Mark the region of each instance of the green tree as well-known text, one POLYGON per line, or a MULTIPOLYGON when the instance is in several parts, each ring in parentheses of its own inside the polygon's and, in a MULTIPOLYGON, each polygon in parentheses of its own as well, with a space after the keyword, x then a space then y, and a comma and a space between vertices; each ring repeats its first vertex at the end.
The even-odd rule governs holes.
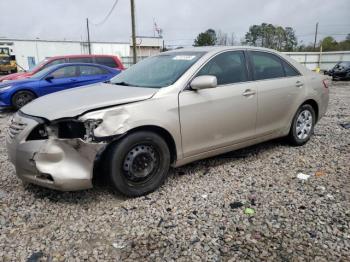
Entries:
POLYGON ((322 50, 325 51, 334 51, 338 49, 338 44, 336 40, 332 37, 330 36, 328 36, 324 38, 323 39, 320 44, 322 46, 322 50))
POLYGON ((320 47, 322 46, 322 50, 325 51, 350 51, 350 35, 349 33, 343 41, 341 41, 337 42, 332 36, 328 36, 319 41, 318 45, 314 48, 312 43, 308 44, 307 46, 303 45, 298 46, 298 51, 320 51, 320 47))
POLYGON ((197 37, 194 42, 194 46, 211 46, 215 45, 215 44, 217 40, 216 34, 215 30, 211 29, 209 29, 204 32, 200 33, 197 37))
POLYGON ((263 23, 260 25, 255 25, 251 26, 246 34, 244 43, 250 45, 263 47, 275 49, 282 51, 290 51, 294 50, 297 46, 297 39, 293 28, 289 27, 284 28, 280 26, 275 26, 271 24, 263 23))

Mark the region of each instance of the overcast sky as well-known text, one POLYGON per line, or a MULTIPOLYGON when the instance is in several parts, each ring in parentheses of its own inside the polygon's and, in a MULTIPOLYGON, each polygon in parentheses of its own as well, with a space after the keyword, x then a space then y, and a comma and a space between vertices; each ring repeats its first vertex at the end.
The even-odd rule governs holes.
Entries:
MULTIPOLYGON (((326 35, 332 35, 339 40, 345 38, 345 34, 350 33, 350 0, 223 0, 135 0, 136 8, 137 35, 153 36, 153 19, 162 28, 165 41, 167 45, 191 45, 197 34, 209 28, 219 29, 230 34, 234 33, 238 42, 248 30, 250 25, 257 24, 264 22, 285 26, 290 26, 295 29, 299 41, 302 40, 306 43, 312 42, 316 22, 319 22, 320 39, 326 35)), ((38 38, 43 39, 58 39, 77 40, 86 39, 86 29, 85 20, 87 16, 94 23, 98 23, 103 19, 111 8, 115 0, 14 0, 8 1, 0 0, 0 37, 28 39, 38 38)), ((109 19, 101 26, 91 25, 91 39, 97 41, 124 41, 128 42, 131 34, 130 17, 130 0, 120 0, 109 19)))

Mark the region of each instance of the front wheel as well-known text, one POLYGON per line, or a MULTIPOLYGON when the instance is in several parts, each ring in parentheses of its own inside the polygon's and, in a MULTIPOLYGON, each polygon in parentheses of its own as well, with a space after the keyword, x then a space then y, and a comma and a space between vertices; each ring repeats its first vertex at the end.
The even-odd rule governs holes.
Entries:
POLYGON ((303 104, 298 110, 293 119, 289 135, 289 140, 293 145, 300 146, 305 144, 310 138, 313 133, 316 120, 315 112, 312 106, 308 104, 303 104))
POLYGON ((36 98, 34 94, 32 92, 28 91, 20 91, 16 93, 15 93, 12 98, 12 105, 15 109, 19 109, 36 98))
POLYGON ((113 145, 109 151, 109 155, 106 160, 109 161, 109 176, 112 186, 126 196, 135 197, 144 195, 153 191, 163 184, 166 178, 170 164, 170 152, 167 144, 162 137, 152 132, 144 131, 140 131, 129 135, 119 142, 113 145))

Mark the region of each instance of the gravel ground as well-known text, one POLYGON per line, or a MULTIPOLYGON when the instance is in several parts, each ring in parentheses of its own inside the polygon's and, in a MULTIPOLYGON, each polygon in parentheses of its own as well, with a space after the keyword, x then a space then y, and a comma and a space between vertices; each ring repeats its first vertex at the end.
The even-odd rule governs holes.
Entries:
POLYGON ((0 113, 0 261, 102 261, 106 260, 121 261, 176 261, 254 261, 258 260, 291 261, 350 261, 350 129, 343 128, 338 124, 350 122, 350 83, 338 82, 331 87, 331 98, 328 113, 319 123, 310 142, 302 147, 289 147, 281 139, 188 165, 176 170, 172 170, 168 180, 162 188, 148 196, 135 199, 126 199, 108 189, 100 187, 80 192, 62 193, 30 185, 25 186, 15 177, 14 169, 7 159, 4 137, 4 130, 10 113, 0 113), (304 181, 297 178, 297 173, 313 174, 317 171, 321 172, 304 181), (246 213, 254 210, 254 214, 246 213))

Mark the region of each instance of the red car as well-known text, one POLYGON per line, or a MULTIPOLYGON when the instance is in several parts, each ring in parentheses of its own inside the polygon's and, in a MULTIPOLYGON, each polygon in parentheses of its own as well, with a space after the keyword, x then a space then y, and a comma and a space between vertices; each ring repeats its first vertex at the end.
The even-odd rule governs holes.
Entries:
POLYGON ((49 66, 54 65, 65 63, 92 63, 104 65, 115 69, 124 70, 125 68, 120 60, 117 56, 107 55, 68 55, 66 56, 58 56, 47 58, 42 61, 37 65, 33 68, 31 70, 12 74, 7 75, 0 78, 0 82, 10 80, 15 80, 27 78, 31 77, 34 74, 49 66))

